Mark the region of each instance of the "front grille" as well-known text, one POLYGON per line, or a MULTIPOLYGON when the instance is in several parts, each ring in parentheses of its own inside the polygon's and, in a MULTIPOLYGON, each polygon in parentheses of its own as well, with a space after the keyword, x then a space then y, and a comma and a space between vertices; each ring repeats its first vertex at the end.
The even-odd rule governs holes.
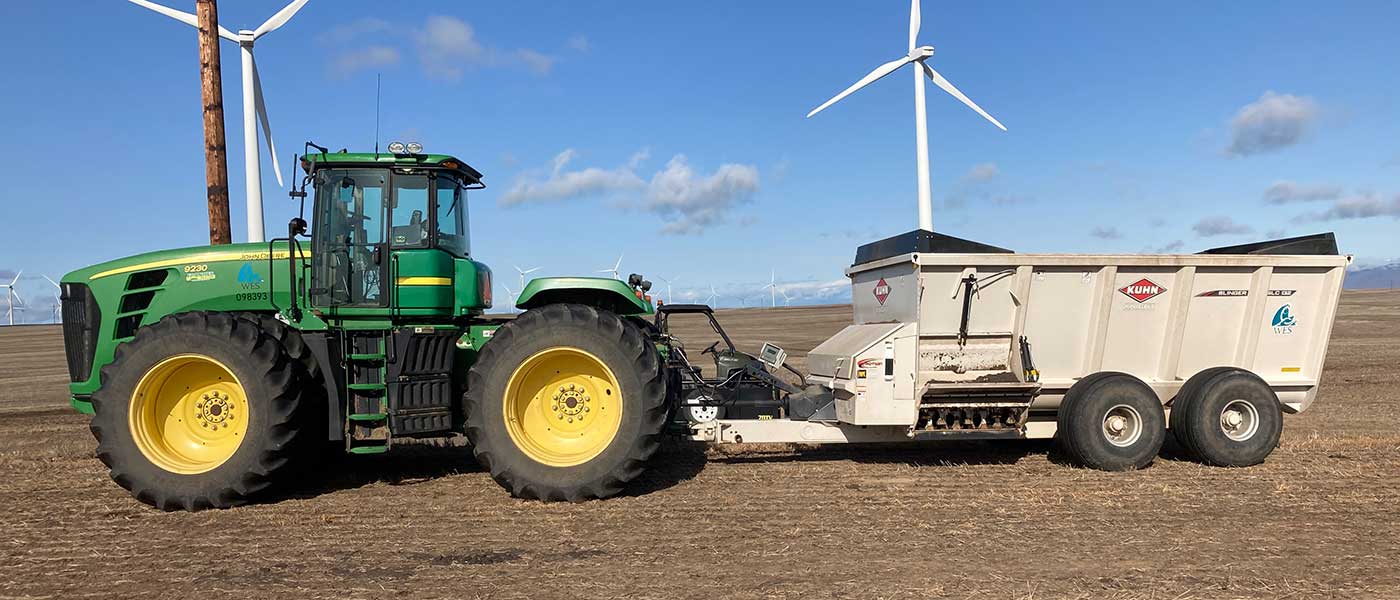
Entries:
POLYGON ((101 321, 101 312, 88 286, 83 284, 63 283, 61 287, 61 306, 66 357, 71 381, 79 382, 88 380, 91 373, 101 321))

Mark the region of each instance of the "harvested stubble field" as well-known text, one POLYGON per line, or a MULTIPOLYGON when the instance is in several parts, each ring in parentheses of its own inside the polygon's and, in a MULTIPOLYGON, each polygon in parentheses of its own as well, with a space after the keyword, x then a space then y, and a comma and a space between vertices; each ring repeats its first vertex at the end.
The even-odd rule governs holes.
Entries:
MULTIPOLYGON (((513 500, 481 471, 461 444, 418 444, 384 456, 350 459, 291 499, 227 511, 165 514, 138 503, 111 482, 96 458, 85 418, 66 409, 61 339, 55 327, 14 328, 0 332, 0 597, 461 598, 928 598, 1400 598, 1400 369, 1400 292, 1347 292, 1330 350, 1321 398, 1309 413, 1288 417, 1281 449, 1263 466, 1237 470, 1209 468, 1166 455, 1147 470, 1105 474, 1062 465, 1049 444, 1036 442, 876 447, 701 449, 679 445, 667 449, 629 496, 574 505, 513 500)), ((741 345, 754 350, 764 338, 783 344, 797 357, 849 321, 849 307, 722 311, 721 318, 741 345)), ((709 343, 696 329, 692 349, 709 343)))

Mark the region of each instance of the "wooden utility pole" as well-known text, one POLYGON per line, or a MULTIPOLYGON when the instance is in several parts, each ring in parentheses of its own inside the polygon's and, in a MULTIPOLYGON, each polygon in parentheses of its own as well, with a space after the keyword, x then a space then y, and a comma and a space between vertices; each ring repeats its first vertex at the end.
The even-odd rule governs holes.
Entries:
POLYGON ((201 70, 201 90, 203 106, 203 126, 205 146, 207 197, 210 245, 231 244, 227 163, 219 44, 217 8, 215 0, 197 0, 198 39, 201 70))

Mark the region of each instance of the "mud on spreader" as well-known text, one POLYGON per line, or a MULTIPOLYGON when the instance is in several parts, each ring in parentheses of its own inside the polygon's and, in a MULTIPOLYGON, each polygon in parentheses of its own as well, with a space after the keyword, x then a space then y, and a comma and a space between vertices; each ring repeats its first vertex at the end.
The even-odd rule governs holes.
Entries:
POLYGON ((1071 457, 1088 466, 1115 470, 1146 466, 1156 454, 1169 427, 1190 454, 1208 463, 1238 467, 1263 461, 1278 441, 1283 413, 1305 410, 1315 394, 1347 260, 1328 234, 1178 256, 1024 255, 921 230, 863 246, 850 269, 856 321, 809 353, 807 374, 787 366, 783 349, 769 344, 756 356, 735 348, 707 306, 653 306, 644 279, 536 278, 518 295, 518 318, 491 317, 491 270, 472 256, 466 191, 482 187, 481 174, 451 155, 331 153, 321 149, 300 160, 306 178, 292 195, 312 199, 310 233, 304 215, 290 221, 286 237, 262 243, 166 250, 110 261, 70 273, 62 279, 63 324, 74 408, 91 414, 98 455, 116 482, 142 501, 167 510, 235 506, 283 491, 329 452, 365 454, 388 452, 399 439, 463 434, 491 477, 517 497, 572 501, 612 496, 638 476, 667 434, 711 443, 916 441, 934 439, 1059 437, 1071 457), (725 342, 696 351, 671 334, 669 319, 680 313, 704 314, 725 342), (696 363, 713 361, 709 376, 696 363))

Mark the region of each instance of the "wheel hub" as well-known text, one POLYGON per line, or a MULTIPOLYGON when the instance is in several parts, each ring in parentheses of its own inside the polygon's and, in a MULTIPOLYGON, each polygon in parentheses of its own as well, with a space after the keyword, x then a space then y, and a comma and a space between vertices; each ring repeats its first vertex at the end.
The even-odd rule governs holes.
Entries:
POLYGON ((201 399, 196 402, 196 413, 195 417, 201 427, 216 431, 222 426, 227 427, 230 421, 235 420, 235 409, 232 397, 229 393, 214 390, 202 395, 201 399))
POLYGON ((1252 404, 1243 400, 1232 400, 1223 408, 1220 417, 1220 423, 1221 431, 1230 439, 1234 441, 1244 441, 1250 439, 1257 432, 1260 420, 1257 411, 1252 404))
POLYGON ((1124 404, 1120 404, 1111 408, 1105 413, 1102 424, 1102 432, 1106 440, 1114 446, 1125 447, 1133 445, 1140 439, 1144 429, 1142 417, 1134 407, 1124 404))
POLYGON ((571 383, 566 386, 560 386, 557 393, 553 397, 552 410, 558 419, 571 423, 576 420, 582 421, 586 413, 590 411, 591 396, 585 393, 583 389, 576 384, 571 383))

